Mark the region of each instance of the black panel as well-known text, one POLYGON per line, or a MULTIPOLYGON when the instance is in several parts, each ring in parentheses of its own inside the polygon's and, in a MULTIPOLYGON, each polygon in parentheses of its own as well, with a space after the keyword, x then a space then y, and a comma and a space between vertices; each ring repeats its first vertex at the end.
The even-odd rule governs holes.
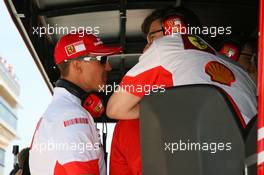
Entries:
POLYGON ((224 175, 242 175, 244 168, 244 155, 245 151, 242 127, 239 121, 239 118, 228 99, 219 88, 209 85, 190 85, 186 86, 181 86, 169 89, 162 93, 153 93, 149 96, 145 96, 141 102, 140 121, 140 139, 142 156, 143 174, 160 175, 160 174, 167 175, 178 174, 183 175, 224 175), (220 149, 219 145, 222 145, 220 149))

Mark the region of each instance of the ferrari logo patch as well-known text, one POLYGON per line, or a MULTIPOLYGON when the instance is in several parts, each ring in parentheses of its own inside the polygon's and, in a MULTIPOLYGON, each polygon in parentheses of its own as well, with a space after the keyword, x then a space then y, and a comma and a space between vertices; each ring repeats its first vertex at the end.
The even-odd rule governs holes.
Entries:
POLYGON ((189 41, 196 47, 201 50, 204 50, 208 48, 206 47, 208 47, 206 43, 205 43, 197 37, 193 36, 188 36, 189 41))
POLYGON ((66 51, 67 55, 71 55, 75 53, 76 53, 76 51, 74 47, 74 45, 69 45, 65 47, 66 49, 66 51))
POLYGON ((232 83, 235 82, 235 77, 233 73, 229 68, 222 64, 216 61, 210 61, 212 62, 208 62, 205 67, 205 72, 210 76, 211 80, 212 81, 229 86, 231 86, 232 83))
POLYGON ((85 46, 83 41, 79 41, 74 43, 73 43, 69 45, 65 46, 65 50, 68 56, 70 56, 76 53, 86 50, 85 46))

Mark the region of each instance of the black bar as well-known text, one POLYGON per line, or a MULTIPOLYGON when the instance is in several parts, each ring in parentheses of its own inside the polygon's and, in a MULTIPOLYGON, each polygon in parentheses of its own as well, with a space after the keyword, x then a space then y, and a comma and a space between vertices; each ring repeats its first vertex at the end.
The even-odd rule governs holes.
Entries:
MULTIPOLYGON (((122 6, 122 0, 120 0, 120 3, 114 3, 94 4, 79 5, 67 7, 55 7, 43 10, 38 10, 38 15, 42 16, 51 17, 61 16, 68 15, 78 14, 92 12, 102 11, 106 11, 119 10, 120 6, 122 6)), ((126 9, 150 9, 161 8, 170 5, 174 5, 176 1, 147 1, 143 2, 126 2, 126 9)))
POLYGON ((120 0, 120 43, 123 49, 123 52, 125 52, 126 48, 126 19, 127 21, 126 16, 126 8, 127 4, 126 0, 120 0))
POLYGON ((119 6, 119 3, 103 3, 105 4, 89 5, 85 5, 66 7, 62 8, 56 7, 45 10, 40 10, 38 11, 38 15, 43 16, 45 16, 49 18, 51 17, 55 17, 60 16, 77 14, 93 12, 102 11, 107 11, 118 10, 119 6))

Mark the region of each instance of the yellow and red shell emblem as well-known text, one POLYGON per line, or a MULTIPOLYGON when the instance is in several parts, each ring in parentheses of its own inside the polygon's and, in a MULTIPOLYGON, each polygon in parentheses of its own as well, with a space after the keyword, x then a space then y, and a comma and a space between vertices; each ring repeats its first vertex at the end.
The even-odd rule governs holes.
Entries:
POLYGON ((211 81, 218 82, 218 83, 226 85, 231 86, 232 83, 235 82, 235 77, 233 73, 229 68, 222 64, 216 61, 210 61, 212 62, 208 62, 205 67, 205 72, 210 76, 211 80, 211 81))

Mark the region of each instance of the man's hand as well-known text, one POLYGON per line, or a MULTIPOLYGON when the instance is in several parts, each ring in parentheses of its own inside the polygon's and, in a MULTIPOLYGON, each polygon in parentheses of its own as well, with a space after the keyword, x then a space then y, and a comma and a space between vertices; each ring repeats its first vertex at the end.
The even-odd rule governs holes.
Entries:
POLYGON ((135 119, 139 118, 139 103, 141 99, 140 97, 134 95, 129 93, 123 89, 121 90, 113 93, 108 102, 107 107, 106 113, 109 118, 121 120, 131 119, 135 119))

